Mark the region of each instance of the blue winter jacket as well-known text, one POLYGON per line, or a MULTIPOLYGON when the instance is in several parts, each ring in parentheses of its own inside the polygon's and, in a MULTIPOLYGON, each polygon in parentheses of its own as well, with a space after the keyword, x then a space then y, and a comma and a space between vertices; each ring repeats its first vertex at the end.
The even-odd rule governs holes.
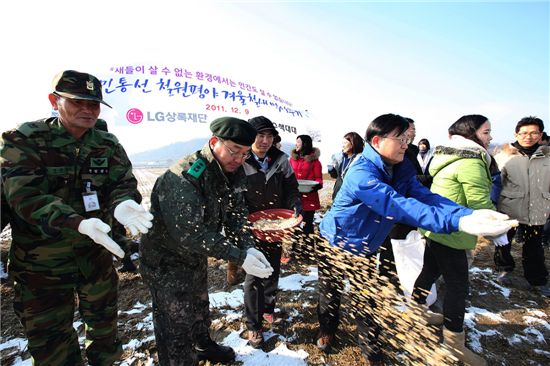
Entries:
POLYGON ((395 223, 399 222, 415 227, 421 227, 437 233, 449 233, 458 231, 458 222, 461 217, 471 214, 473 210, 459 205, 446 198, 433 193, 418 182, 414 168, 408 159, 404 159, 401 163, 394 165, 392 178, 386 169, 382 157, 367 143, 363 153, 350 168, 347 173, 342 186, 332 206, 323 219, 320 225, 320 232, 330 243, 352 253, 368 255, 375 253, 381 245, 395 223))

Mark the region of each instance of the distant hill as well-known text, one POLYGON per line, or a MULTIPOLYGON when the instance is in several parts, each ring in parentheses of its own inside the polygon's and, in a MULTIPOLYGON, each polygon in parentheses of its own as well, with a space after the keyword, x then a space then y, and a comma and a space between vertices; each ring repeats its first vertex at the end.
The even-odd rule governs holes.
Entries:
POLYGON ((130 155, 129 158, 134 166, 168 166, 179 159, 191 153, 201 149, 206 142, 204 138, 196 139, 183 142, 178 142, 162 147, 130 155))
MULTIPOLYGON (((162 147, 130 155, 129 157, 134 167, 147 166, 169 166, 181 158, 196 151, 201 149, 206 142, 205 138, 200 138, 182 142, 178 142, 162 147)), ((289 154, 291 149, 295 147, 293 144, 284 142, 281 150, 288 154, 289 154)))

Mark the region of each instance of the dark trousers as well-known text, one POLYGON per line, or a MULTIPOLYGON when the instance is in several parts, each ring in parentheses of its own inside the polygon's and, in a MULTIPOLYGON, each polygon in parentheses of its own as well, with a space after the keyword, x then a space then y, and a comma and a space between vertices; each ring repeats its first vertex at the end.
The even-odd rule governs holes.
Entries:
MULTIPOLYGON (((545 264, 544 249, 542 244, 543 230, 543 225, 531 225, 520 224, 517 229, 519 237, 517 241, 523 242, 522 253, 522 261, 524 272, 524 276, 531 286, 535 286, 546 285, 548 281, 548 272, 545 264)), ((503 246, 495 246, 494 260, 497 271, 502 271, 511 272, 515 267, 515 262, 511 254, 511 246, 512 240, 516 234, 516 230, 512 229, 507 233, 510 244, 503 246)))
POLYGON ((303 259, 315 260, 315 250, 316 240, 314 235, 314 217, 315 211, 303 211, 302 215, 304 226, 303 226, 301 235, 298 242, 293 241, 292 246, 292 252, 303 259))
POLYGON ((197 355, 195 345, 208 345, 210 320, 209 313, 209 300, 207 288, 207 256, 197 259, 197 266, 187 267, 182 266, 152 270, 142 263, 140 267, 142 277, 149 287, 152 295, 153 319, 155 337, 160 366, 198 365, 197 355))
POLYGON ((550 243, 550 215, 544 226, 543 233, 543 245, 544 245, 548 246, 550 243))
MULTIPOLYGON (((74 366, 83 364, 77 333, 73 327, 75 305, 75 292, 78 297, 78 309, 82 319, 86 326, 86 351, 88 362, 91 366, 108 365, 119 359, 122 353, 122 344, 117 338, 117 317, 118 307, 117 303, 118 281, 118 275, 112 266, 88 278, 78 275, 77 280, 73 287, 65 285, 55 286, 36 286, 32 280, 28 282, 16 280, 14 284, 14 310, 24 328, 28 341, 28 347, 33 360, 33 365, 62 366, 74 366)), ((50 276, 48 280, 52 281, 54 277, 50 276)), ((19 274, 15 273, 16 279, 19 274)))
POLYGON ((317 311, 321 331, 327 333, 335 333, 340 322, 340 310, 341 298, 345 283, 345 279, 349 278, 351 289, 350 293, 351 301, 350 307, 357 325, 358 337, 358 343, 364 356, 373 361, 380 361, 383 357, 379 340, 380 326, 373 316, 376 310, 376 292, 377 286, 370 287, 377 278, 376 263, 376 254, 368 257, 357 256, 334 247, 330 247, 328 243, 324 242, 319 244, 319 300, 317 311))
POLYGON ((275 308, 276 298, 278 291, 278 284, 280 272, 280 261, 282 253, 282 247, 280 243, 257 242, 257 248, 264 254, 274 270, 270 277, 263 279, 247 274, 244 283, 244 300, 246 324, 248 329, 258 331, 262 329, 262 320, 264 314, 273 314, 275 308))
POLYGON ((439 276, 443 276, 446 288, 443 306, 444 324, 447 329, 456 332, 462 332, 465 312, 465 304, 469 289, 468 264, 466 251, 452 248, 426 238, 426 245, 423 262, 423 267, 415 283, 413 293, 413 297, 419 304, 425 304, 428 292, 433 284, 439 276))
POLYGON ((303 211, 302 214, 304 224, 303 231, 304 235, 309 235, 314 233, 314 217, 315 211, 303 211))

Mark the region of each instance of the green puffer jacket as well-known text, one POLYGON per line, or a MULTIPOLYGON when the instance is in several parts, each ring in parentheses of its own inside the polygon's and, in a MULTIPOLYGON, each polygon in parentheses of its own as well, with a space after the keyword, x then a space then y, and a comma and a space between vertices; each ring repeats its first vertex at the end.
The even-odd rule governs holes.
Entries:
POLYGON ((246 188, 246 177, 242 167, 232 174, 224 174, 220 166, 212 153, 207 143, 201 150, 188 156, 173 166, 157 179, 151 195, 151 212, 154 216, 152 229, 142 237, 140 248, 140 259, 143 271, 154 276, 175 271, 178 266, 195 267, 208 256, 217 258, 230 259, 241 264, 246 256, 246 250, 255 244, 247 225, 247 212, 244 199, 246 188))
MULTIPOLYGON (((429 170, 434 179, 430 191, 441 195, 459 204, 472 209, 496 209, 490 199, 490 195, 492 182, 489 170, 490 157, 484 148, 470 140, 455 135, 451 140, 450 147, 438 146, 435 151, 429 170)), ((476 247, 477 237, 460 231, 449 234, 438 234, 426 231, 424 235, 437 242, 456 249, 472 249, 476 247)))

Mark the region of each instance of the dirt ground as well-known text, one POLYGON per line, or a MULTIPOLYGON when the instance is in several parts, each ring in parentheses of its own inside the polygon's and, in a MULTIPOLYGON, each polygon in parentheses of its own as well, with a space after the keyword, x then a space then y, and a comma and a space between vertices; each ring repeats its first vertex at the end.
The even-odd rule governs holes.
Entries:
MULTIPOLYGON (((466 306, 485 309, 489 315, 476 317, 475 330, 480 335, 481 353, 488 361, 489 365, 550 365, 550 347, 547 342, 550 338, 550 301, 531 291, 522 276, 521 259, 521 248, 516 245, 513 252, 517 267, 514 272, 514 285, 510 287, 508 296, 503 295, 505 290, 495 282, 496 276, 493 270, 492 247, 488 242, 481 240, 475 252, 473 266, 480 270, 471 276, 471 297, 466 306), (543 336, 542 341, 532 334, 532 312, 538 312, 540 318, 547 322, 535 328, 543 336), (491 313, 500 315, 500 320, 496 319, 491 313), (517 338, 517 342, 510 341, 517 338)), ((307 365, 369 365, 362 357, 356 342, 350 308, 345 297, 342 312, 343 323, 338 332, 336 344, 331 354, 322 353, 313 345, 318 323, 315 309, 317 302, 316 282, 312 289, 305 288, 300 291, 280 291, 277 303, 282 322, 275 326, 274 331, 282 336, 288 348, 292 350, 304 349, 309 355, 307 365)), ((137 273, 120 273, 119 308, 121 312, 119 320, 119 334, 124 344, 136 339, 141 341, 139 345, 126 351, 123 357, 127 365, 145 366, 148 356, 156 360, 155 340, 151 338, 152 330, 142 326, 144 318, 150 314, 150 294, 137 273), (144 304, 148 310, 135 314, 125 313, 138 303, 144 304)), ((19 337, 24 338, 22 328, 14 314, 12 307, 13 291, 11 278, 1 282, 1 343, 19 337)), ((219 291, 230 291, 240 286, 229 287, 225 281, 225 261, 210 259, 209 264, 209 288, 211 293, 219 291)), ((211 330, 214 339, 221 340, 231 331, 243 329, 242 319, 213 322, 211 330)), ((430 364, 427 362, 411 362, 403 355, 404 351, 388 345, 389 364, 395 365, 408 364, 430 364)), ((0 348, 1 364, 9 366, 19 357, 26 360, 29 356, 27 352, 14 352, 14 348, 0 348)), ((295 260, 283 266, 283 277, 295 273, 307 273, 312 262, 304 263, 295 260)), ((263 348, 267 352, 275 348, 281 341, 281 337, 272 337, 263 348)), ((4 235, 1 241, 1 254, 4 261, 9 247, 9 239, 4 235)), ((322 195, 324 206, 328 205, 331 187, 328 183, 322 195)), ((212 319, 223 319, 225 309, 213 309, 212 319)), ((546 251, 546 266, 550 269, 550 254, 546 251)), ((233 310, 242 313, 242 306, 233 310)), ((134 262, 139 266, 139 259, 134 262)))

